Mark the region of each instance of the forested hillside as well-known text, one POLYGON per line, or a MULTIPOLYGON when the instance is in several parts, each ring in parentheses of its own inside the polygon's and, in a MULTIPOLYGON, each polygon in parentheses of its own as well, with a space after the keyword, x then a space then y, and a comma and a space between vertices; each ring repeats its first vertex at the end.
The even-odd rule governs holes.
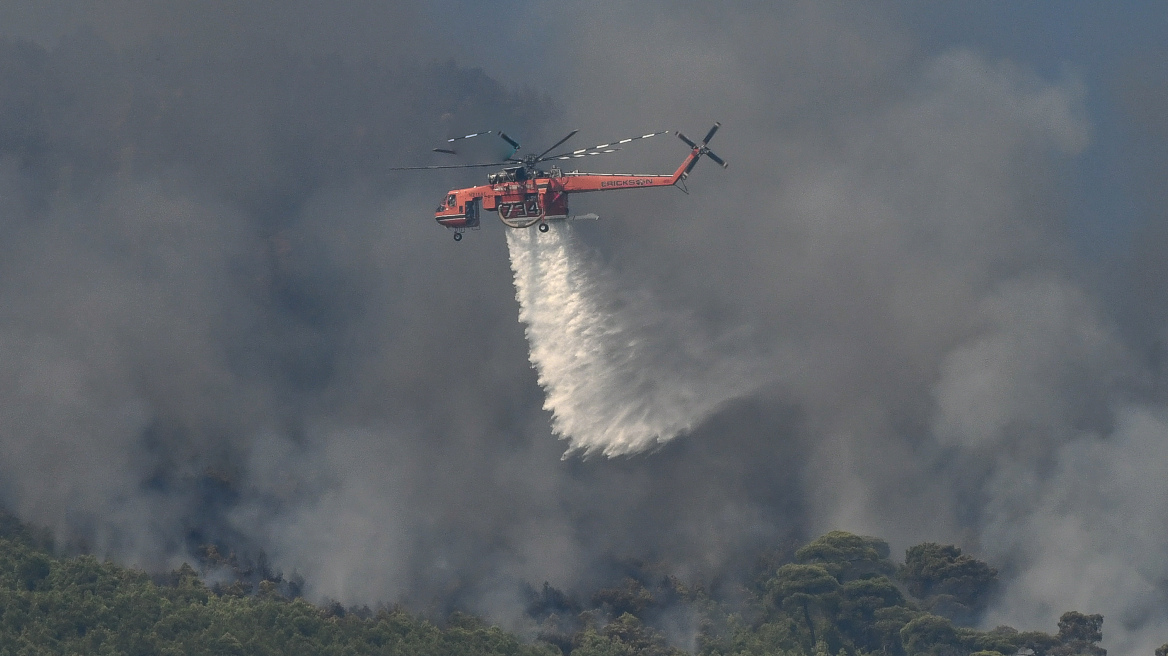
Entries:
POLYGON ((241 585, 207 587, 192 567, 184 565, 159 584, 140 571, 100 562, 93 557, 55 558, 45 550, 45 544, 26 529, 8 521, 0 536, 0 655, 80 654, 141 655, 275 655, 280 654, 440 656, 463 654, 531 656, 556 654, 556 648, 540 642, 528 642, 468 617, 456 616, 442 629, 395 608, 372 613, 350 613, 338 607, 319 608, 301 599, 284 598, 270 581, 261 582, 251 594, 241 594, 241 585))
POLYGON ((908 549, 904 564, 893 563, 885 541, 834 531, 795 551, 760 556, 756 575, 729 594, 712 594, 704 587, 644 566, 618 586, 597 591, 583 602, 546 585, 532 593, 528 609, 535 635, 518 636, 457 612, 436 625, 399 608, 345 609, 338 605, 316 606, 296 596, 295 588, 278 577, 208 586, 190 564, 159 578, 87 556, 56 557, 48 541, 14 520, 0 516, 0 656, 46 654, 304 654, 465 655, 681 656, 683 643, 703 656, 759 655, 968 654, 1102 655, 1102 616, 1070 612, 1063 614, 1056 634, 1017 631, 1007 626, 984 632, 969 628, 997 591, 997 571, 953 546, 927 543, 908 549))

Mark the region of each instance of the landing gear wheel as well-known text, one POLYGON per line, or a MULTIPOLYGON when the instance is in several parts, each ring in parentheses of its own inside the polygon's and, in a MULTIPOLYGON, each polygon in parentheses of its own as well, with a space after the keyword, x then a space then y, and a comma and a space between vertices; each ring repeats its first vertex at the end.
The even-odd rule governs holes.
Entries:
POLYGON ((550 226, 546 223, 540 223, 538 227, 539 231, 544 233, 548 232, 550 226))
POLYGON ((456 241, 461 241, 463 236, 461 232, 455 232, 452 238, 456 241))

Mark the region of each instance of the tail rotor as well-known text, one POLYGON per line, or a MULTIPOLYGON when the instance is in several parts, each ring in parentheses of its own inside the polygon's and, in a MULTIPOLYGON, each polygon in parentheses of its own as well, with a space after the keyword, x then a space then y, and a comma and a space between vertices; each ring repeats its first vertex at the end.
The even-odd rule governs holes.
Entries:
POLYGON ((679 131, 675 133, 680 139, 693 149, 698 150, 698 156, 692 160, 685 170, 686 176, 696 165, 702 155, 708 156, 712 160, 724 168, 728 168, 728 163, 718 156, 708 147, 708 143, 718 130, 721 124, 717 121, 708 132, 700 143, 695 143, 679 131))

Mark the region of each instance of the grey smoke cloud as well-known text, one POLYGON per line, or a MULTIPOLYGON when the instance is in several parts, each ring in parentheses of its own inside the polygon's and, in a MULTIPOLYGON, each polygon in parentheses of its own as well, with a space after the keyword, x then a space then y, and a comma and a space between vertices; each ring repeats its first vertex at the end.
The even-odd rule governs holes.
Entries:
MULTIPOLYGON (((617 21, 611 5, 542 9, 513 41, 497 37, 515 14, 501 11, 458 47, 450 46, 448 8, 355 3, 333 14, 310 2, 283 11, 258 1, 231 15, 215 4, 123 3, 106 15, 69 3, 1 21, 10 38, 36 37, 41 47, 9 40, 0 50, 0 395, 0 500, 28 520, 51 526, 60 539, 153 567, 172 565, 206 540, 265 550, 279 567, 304 573, 310 593, 353 603, 402 600, 435 609, 457 605, 519 623, 523 583, 587 588, 605 579, 614 558, 662 559, 695 576, 718 572, 756 546, 837 527, 885 536, 900 548, 924 540, 954 541, 1004 568, 1007 590, 987 619, 1049 630, 1066 606, 1106 615, 1107 647, 1123 654, 1163 643, 1162 490, 1155 485, 1163 414, 1141 354, 1164 329, 1156 308, 1161 239, 1147 239, 1122 296, 1102 296, 1096 270, 1076 260, 1065 229, 1061 167, 1093 143, 1083 83, 959 48, 928 54, 880 8, 824 3, 746 3, 729 9, 624 7, 617 21), (728 336, 734 347, 700 354, 732 369, 735 354, 750 353, 766 384, 735 393, 708 418, 649 454, 563 461, 519 317, 503 229, 491 224, 456 246, 427 216, 439 193, 477 178, 387 173, 386 167, 414 162, 448 132, 501 127, 532 145, 578 128, 599 140, 668 127, 698 136, 715 119, 726 125, 713 143, 732 168, 700 164, 689 182, 691 195, 652 191, 573 198, 573 210, 605 217, 577 234, 609 285, 701 335, 728 336), (539 25, 557 25, 554 53, 537 56, 539 25), (453 56, 486 72, 432 63, 453 56), (497 84, 508 75, 535 91, 497 84)), ((604 170, 670 171, 686 150, 669 142, 614 156, 604 170)), ((1133 116, 1155 116, 1156 93, 1132 93, 1133 116)))

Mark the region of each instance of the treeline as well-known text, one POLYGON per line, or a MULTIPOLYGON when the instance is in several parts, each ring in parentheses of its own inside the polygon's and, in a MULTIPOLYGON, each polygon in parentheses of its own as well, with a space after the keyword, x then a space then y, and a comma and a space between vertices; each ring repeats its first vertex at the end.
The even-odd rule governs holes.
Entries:
POLYGON ((891 561, 889 547, 883 540, 836 531, 796 550, 762 559, 755 576, 735 595, 712 595, 699 586, 687 586, 674 577, 628 577, 621 586, 596 592, 585 608, 576 607, 559 592, 545 586, 528 611, 545 622, 540 638, 575 656, 680 656, 684 651, 671 646, 658 628, 676 620, 678 607, 688 608, 698 627, 694 650, 702 656, 860 656, 864 655, 1007 656, 1020 653, 1041 656, 1102 656, 1102 616, 1069 611, 1061 616, 1056 634, 1019 631, 1005 625, 986 632, 971 628, 998 590, 997 570, 952 546, 928 543, 909 548, 903 565, 891 561))
MULTIPOLYGON (((928 543, 908 549, 904 565, 891 562, 889 546, 883 540, 836 531, 796 550, 786 561, 762 567, 737 604, 716 603, 701 591, 677 590, 703 609, 696 650, 704 656, 823 655, 969 655, 987 656, 1032 653, 1039 656, 1106 655, 1097 643, 1102 640, 1102 616, 1068 612, 1061 617, 1058 633, 1022 632, 1003 626, 987 632, 970 628, 991 600, 998 587, 997 571, 987 564, 962 553, 958 547, 928 543)), ((623 631, 622 624, 634 623, 632 613, 599 630, 602 635, 623 631)), ((603 652, 633 654, 637 651, 603 652)), ((655 595, 640 593, 642 599, 655 595)), ((651 601, 644 606, 651 613, 651 601)))
MULTIPOLYGON (((457 612, 439 626, 398 608, 346 609, 335 603, 318 607, 297 596, 297 587, 277 576, 208 587, 189 564, 159 578, 89 557, 55 557, 46 538, 0 514, 0 656, 55 654, 286 654, 432 656, 478 655, 501 656, 679 656, 692 652, 705 656, 977 655, 1102 656, 1102 617, 1071 611, 1061 616, 1057 633, 1023 632, 1004 626, 987 632, 969 628, 997 592, 997 571, 953 546, 927 543, 908 549, 904 564, 893 563, 885 541, 834 531, 793 552, 761 559, 757 575, 730 595, 710 593, 703 587, 643 566, 616 587, 602 589, 581 602, 547 585, 531 592, 528 613, 539 629, 525 639, 457 612)), ((1156 654, 1168 654, 1168 644, 1156 654)))
POLYGON ((261 581, 251 595, 240 596, 240 584, 208 588, 193 568, 186 564, 159 583, 143 572, 101 562, 90 556, 59 559, 46 550, 47 544, 22 526, 0 518, 0 656, 33 656, 66 654, 212 656, 324 655, 447 656, 478 654, 486 656, 556 656, 556 647, 544 643, 526 641, 468 616, 455 616, 442 628, 397 609, 384 609, 374 613, 350 613, 336 605, 320 608, 301 599, 284 597, 272 581, 261 581))

